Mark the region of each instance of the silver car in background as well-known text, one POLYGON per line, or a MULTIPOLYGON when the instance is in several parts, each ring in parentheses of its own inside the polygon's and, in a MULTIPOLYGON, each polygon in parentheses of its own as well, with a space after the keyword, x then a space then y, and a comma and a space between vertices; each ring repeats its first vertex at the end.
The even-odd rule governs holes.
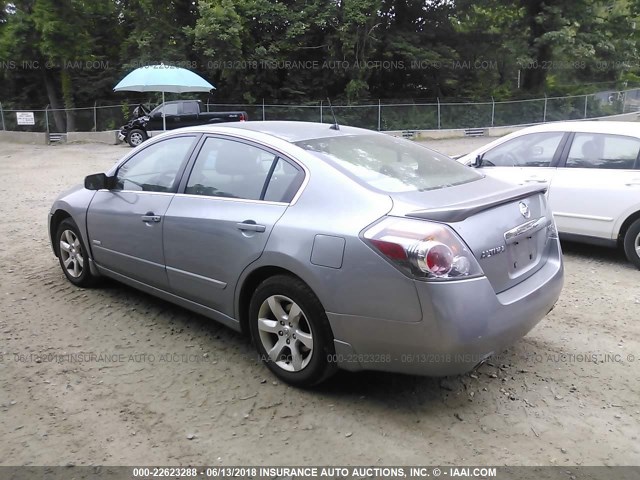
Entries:
POLYGON ((251 122, 175 130, 152 139, 128 154, 107 173, 93 175, 55 201, 48 220, 53 249, 68 280, 81 287, 92 285, 101 275, 112 278, 250 334, 263 361, 279 378, 298 386, 316 385, 339 368, 355 371, 365 369, 428 375, 447 375, 465 372, 526 334, 555 306, 563 284, 562 256, 553 218, 546 201, 544 186, 514 186, 486 176, 416 143, 363 129, 297 122, 251 122))

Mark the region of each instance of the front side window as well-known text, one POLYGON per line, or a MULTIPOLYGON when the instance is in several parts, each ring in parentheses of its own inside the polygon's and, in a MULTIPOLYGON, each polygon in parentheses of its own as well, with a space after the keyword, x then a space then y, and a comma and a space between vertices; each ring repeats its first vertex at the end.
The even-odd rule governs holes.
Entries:
POLYGON ((564 132, 545 132, 543 133, 534 133, 520 136, 510 140, 484 153, 482 157, 482 166, 545 167, 549 167, 564 136, 564 132))
POLYGON ((151 113, 152 116, 158 115, 162 115, 163 111, 165 116, 174 115, 178 115, 178 103, 168 103, 170 104, 165 104, 161 106, 157 107, 151 113))
POLYGON ((566 167, 573 168, 629 169, 633 169, 640 150, 640 140, 632 137, 628 137, 620 135, 589 133, 576 133, 566 161, 566 167))
POLYGON ((481 174, 447 157, 427 148, 409 141, 382 134, 374 135, 346 135, 295 142, 298 146, 332 162, 341 169, 361 182, 379 190, 391 193, 433 190, 470 182, 482 178, 481 174))
POLYGON ((117 170, 115 190, 167 192, 173 191, 173 187, 179 170, 194 141, 195 136, 184 136, 161 141, 149 146, 133 156, 117 170))
POLYGON ((263 198, 265 184, 277 156, 273 154, 251 145, 231 140, 210 137, 206 139, 199 153, 187 183, 185 193, 197 195, 259 200, 263 198))

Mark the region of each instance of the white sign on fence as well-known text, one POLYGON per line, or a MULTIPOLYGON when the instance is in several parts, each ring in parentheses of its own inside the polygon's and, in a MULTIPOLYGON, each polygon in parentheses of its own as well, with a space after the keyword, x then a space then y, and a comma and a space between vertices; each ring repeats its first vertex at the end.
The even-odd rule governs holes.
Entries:
POLYGON ((35 121, 34 114, 33 112, 16 112, 17 125, 35 125, 35 121))

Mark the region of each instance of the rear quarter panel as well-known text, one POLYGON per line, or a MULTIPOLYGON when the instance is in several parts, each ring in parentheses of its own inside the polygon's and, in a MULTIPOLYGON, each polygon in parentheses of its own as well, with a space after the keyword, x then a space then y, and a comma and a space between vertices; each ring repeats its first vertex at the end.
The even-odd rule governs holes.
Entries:
POLYGON ((359 236, 361 231, 391 210, 393 205, 390 196, 374 192, 358 184, 312 156, 305 164, 309 169, 309 178, 303 192, 294 204, 290 206, 275 226, 261 257, 244 271, 240 286, 250 273, 263 266, 277 266, 289 270, 308 284, 318 297, 326 311, 344 314, 364 315, 392 320, 414 322, 421 319, 421 310, 413 282, 366 245, 359 236), (331 236, 345 241, 336 241, 334 245, 344 245, 341 267, 318 265, 311 262, 316 235, 331 236))

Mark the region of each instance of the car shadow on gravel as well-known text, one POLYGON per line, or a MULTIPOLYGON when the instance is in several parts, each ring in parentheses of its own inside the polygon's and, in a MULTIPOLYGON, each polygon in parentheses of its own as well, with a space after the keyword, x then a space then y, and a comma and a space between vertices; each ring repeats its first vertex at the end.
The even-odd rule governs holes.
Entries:
MULTIPOLYGON (((163 312, 158 316, 154 316, 153 321, 163 328, 171 331, 171 335, 179 335, 185 333, 199 337, 199 341, 215 357, 217 350, 226 350, 230 347, 236 354, 235 361, 241 361, 243 365, 241 370, 255 371, 255 375, 266 378, 270 382, 277 380, 260 361, 250 339, 246 336, 213 320, 105 277, 101 282, 98 289, 108 302, 120 303, 128 309, 135 308, 139 311, 163 312)), ((407 403, 440 402, 444 394, 458 387, 464 379, 464 375, 454 377, 436 378, 372 371, 350 372, 339 370, 336 375, 322 384, 310 389, 309 393, 332 397, 344 400, 365 397, 383 403, 391 402, 398 405, 407 403)))
MULTIPOLYGON (((434 409, 438 405, 454 406, 463 412, 473 407, 468 402, 468 395, 473 389, 478 390, 486 387, 487 395, 503 395, 497 391, 502 385, 498 379, 527 367, 525 358, 534 346, 522 341, 503 353, 497 358, 491 358, 475 370, 463 375, 444 377, 430 377, 373 371, 350 372, 341 370, 324 383, 308 390, 299 390, 300 394, 323 397, 338 402, 365 402, 368 406, 408 408, 431 405, 434 409)), ((195 336, 200 344, 213 358, 223 353, 233 355, 233 359, 240 372, 246 372, 262 384, 278 381, 259 360, 250 339, 246 336, 213 320, 105 277, 96 291, 103 297, 103 302, 116 305, 123 311, 132 309, 145 315, 165 333, 175 337, 173 348, 182 343, 194 343, 195 336)), ((130 323, 127 328, 135 326, 130 323)))
POLYGON ((337 374, 321 386, 317 388, 328 394, 340 396, 362 395, 377 396, 381 397, 414 394, 419 391, 424 392, 432 391, 437 393, 441 388, 441 382, 445 379, 449 381, 457 381, 464 376, 444 377, 426 377, 394 373, 371 371, 351 372, 340 370, 337 374))
MULTIPOLYGON (((121 308, 132 308, 140 310, 150 310, 155 313, 154 320, 162 323, 162 326, 180 331, 188 330, 193 334, 199 333, 207 335, 216 340, 224 339, 225 342, 237 343, 237 347, 251 347, 249 339, 242 334, 214 320, 162 299, 104 276, 95 290, 121 304, 121 308)), ((206 343, 210 340, 203 337, 202 342, 206 343)))
POLYGON ((614 264, 618 266, 634 270, 635 268, 627 259, 621 248, 611 248, 574 242, 570 241, 562 240, 561 243, 563 254, 576 257, 576 258, 590 262, 614 264))

